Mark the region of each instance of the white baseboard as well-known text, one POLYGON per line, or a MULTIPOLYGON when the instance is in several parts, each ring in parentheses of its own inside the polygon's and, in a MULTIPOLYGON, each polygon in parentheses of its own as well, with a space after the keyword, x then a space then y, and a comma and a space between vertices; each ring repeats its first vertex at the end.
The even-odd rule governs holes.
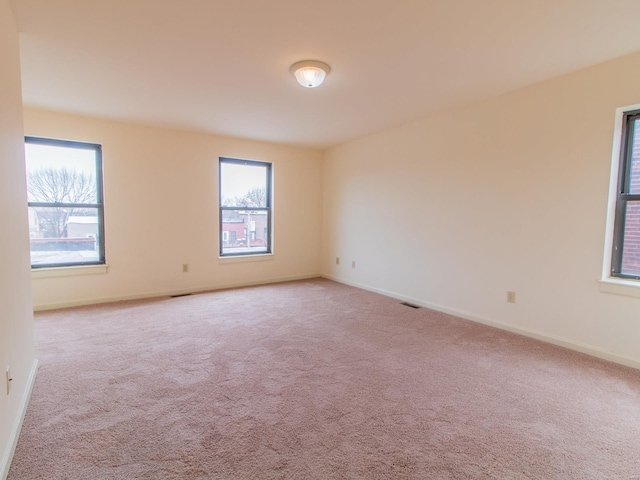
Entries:
POLYGON ((70 307, 108 303, 130 300, 146 299, 176 295, 182 295, 190 293, 198 293, 235 288, 263 285, 291 281, 301 280, 321 277, 318 273, 311 274, 274 278, 264 280, 232 283, 212 286, 212 285, 171 290, 150 292, 142 292, 128 295, 92 298, 44 304, 34 304, 33 311, 40 311, 51 310, 70 307))
POLYGON ((15 419, 13 427, 11 431, 6 451, 3 452, 2 459, 0 463, 0 479, 5 480, 7 478, 12 460, 18 441, 23 422, 31 395, 35 381, 38 367, 38 360, 34 359, 27 381, 27 386, 20 403, 18 414, 15 419))
POLYGON ((492 320, 463 311, 427 302, 390 291, 373 287, 355 282, 348 281, 329 275, 322 274, 323 278, 377 293, 421 306, 427 308, 493 327, 539 340, 606 360, 633 368, 640 369, 640 359, 607 351, 598 347, 569 339, 554 336, 532 329, 512 325, 492 320))

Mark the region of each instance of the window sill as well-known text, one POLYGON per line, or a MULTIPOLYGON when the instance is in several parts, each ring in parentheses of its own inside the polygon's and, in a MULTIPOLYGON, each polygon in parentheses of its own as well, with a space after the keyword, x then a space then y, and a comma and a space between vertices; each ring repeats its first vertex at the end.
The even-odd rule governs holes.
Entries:
POLYGON ((274 259, 274 253, 268 254, 244 255, 219 257, 219 264, 245 263, 246 262, 270 261, 274 259))
POLYGON ((614 278, 600 279, 600 292, 607 293, 640 298, 640 281, 614 278))
POLYGON ((32 269, 32 279, 45 278, 88 275, 101 274, 106 274, 108 269, 108 265, 88 265, 84 266, 55 267, 47 268, 42 268, 32 269))

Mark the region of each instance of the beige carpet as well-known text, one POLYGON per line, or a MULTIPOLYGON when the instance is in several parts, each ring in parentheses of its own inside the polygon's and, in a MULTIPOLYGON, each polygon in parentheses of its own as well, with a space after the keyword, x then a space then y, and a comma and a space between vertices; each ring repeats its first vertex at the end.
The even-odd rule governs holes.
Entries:
POLYGON ((41 366, 8 479, 570 479, 640 479, 640 372, 433 311, 409 308, 390 298, 320 279, 180 297, 121 303, 37 314, 36 322, 37 348, 41 366))

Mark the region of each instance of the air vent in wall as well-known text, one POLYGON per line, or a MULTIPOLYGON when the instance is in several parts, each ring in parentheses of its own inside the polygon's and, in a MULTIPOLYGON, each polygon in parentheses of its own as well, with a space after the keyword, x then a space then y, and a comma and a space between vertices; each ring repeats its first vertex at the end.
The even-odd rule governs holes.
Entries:
POLYGON ((407 306, 414 309, 420 309, 421 307, 417 305, 406 302, 401 302, 401 305, 407 306))

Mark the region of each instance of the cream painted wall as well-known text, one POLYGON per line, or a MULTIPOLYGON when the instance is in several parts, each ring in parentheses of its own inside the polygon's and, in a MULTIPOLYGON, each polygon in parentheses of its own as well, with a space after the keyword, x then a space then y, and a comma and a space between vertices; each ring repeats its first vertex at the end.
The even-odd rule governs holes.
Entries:
POLYGON ((320 252, 322 152, 260 142, 178 131, 37 110, 26 108, 24 112, 25 134, 30 135, 100 143, 103 148, 107 274, 33 279, 34 304, 36 308, 209 289, 315 276, 319 274, 320 252), (218 160, 221 156, 273 162, 274 186, 274 255, 271 261, 220 263, 218 257, 218 160), (189 273, 182 273, 183 263, 189 263, 189 273))
POLYGON ((615 108, 640 103, 640 54, 635 54, 458 110, 376 134, 326 151, 323 169, 323 275, 411 300, 470 318, 542 338, 640 367, 640 299, 599 292, 599 280, 601 276, 615 108), (517 291, 517 303, 506 304, 506 291, 517 291))
POLYGON ((31 309, 31 286, 23 150, 22 115, 18 34, 10 8, 6 0, 0 0, 0 86, 0 175, 0 266, 0 478, 4 478, 7 472, 35 371, 35 358, 33 332, 33 317, 31 309), (10 394, 6 394, 5 373, 7 366, 11 367, 13 379, 10 394))

